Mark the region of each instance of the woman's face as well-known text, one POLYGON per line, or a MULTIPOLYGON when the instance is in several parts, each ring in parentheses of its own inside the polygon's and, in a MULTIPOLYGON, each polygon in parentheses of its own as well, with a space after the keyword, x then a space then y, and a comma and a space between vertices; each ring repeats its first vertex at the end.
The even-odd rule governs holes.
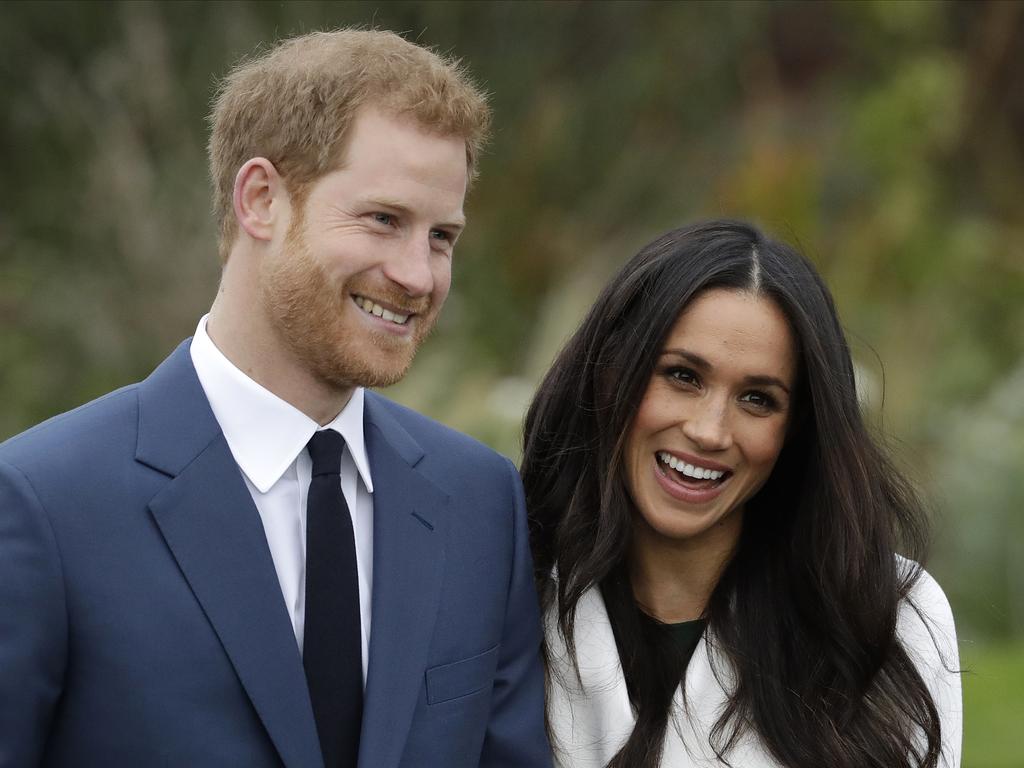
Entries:
POLYGON ((791 398, 797 374, 797 355, 793 336, 784 314, 772 300, 739 290, 712 288, 698 295, 680 315, 667 338, 626 440, 627 485, 639 514, 636 521, 638 541, 654 539, 693 546, 716 545, 730 552, 741 530, 743 506, 766 482, 782 449, 791 413, 791 398))

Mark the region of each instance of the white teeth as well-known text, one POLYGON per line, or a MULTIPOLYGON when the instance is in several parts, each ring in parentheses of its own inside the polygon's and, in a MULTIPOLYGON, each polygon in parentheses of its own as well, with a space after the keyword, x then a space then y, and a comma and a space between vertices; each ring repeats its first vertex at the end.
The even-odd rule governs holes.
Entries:
POLYGON ((386 309, 366 298, 359 296, 355 296, 354 301, 361 309, 367 313, 383 319, 403 326, 408 320, 410 316, 409 314, 401 314, 386 309))
POLYGON ((699 467, 683 462, 667 452, 659 452, 657 455, 659 460, 673 469, 686 476, 696 479, 703 479, 718 480, 725 474, 723 471, 713 470, 707 468, 699 467))

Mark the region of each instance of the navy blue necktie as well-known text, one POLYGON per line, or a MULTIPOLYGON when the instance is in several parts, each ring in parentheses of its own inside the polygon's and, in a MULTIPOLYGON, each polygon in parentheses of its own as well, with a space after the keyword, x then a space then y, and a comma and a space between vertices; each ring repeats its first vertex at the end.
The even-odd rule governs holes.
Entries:
POLYGON ((361 624, 357 565, 352 521, 340 484, 340 462, 345 443, 341 435, 333 430, 317 431, 307 445, 312 461, 312 473, 307 502, 305 610, 303 660, 313 711, 326 768, 355 768, 358 756, 363 694, 361 624))

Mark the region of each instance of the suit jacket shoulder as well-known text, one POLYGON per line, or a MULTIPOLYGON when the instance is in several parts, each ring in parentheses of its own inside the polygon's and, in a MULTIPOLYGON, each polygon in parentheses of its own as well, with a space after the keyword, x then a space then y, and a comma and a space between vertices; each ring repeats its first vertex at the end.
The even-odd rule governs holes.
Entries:
POLYGON ((366 400, 368 412, 367 419, 370 423, 384 419, 390 419, 407 433, 408 437, 422 449, 428 451, 438 448, 445 452, 442 457, 454 463, 469 461, 486 465, 504 466, 509 460, 478 440, 374 392, 366 391, 366 400))
POLYGON ((43 466, 49 470, 59 472, 62 466, 77 466, 89 455, 101 451, 119 441, 123 442, 130 436, 133 444, 138 417, 137 383, 109 393, 67 412, 54 416, 0 444, 0 460, 26 469, 43 466))
POLYGON ((520 505, 522 491, 518 473, 510 460, 473 438, 375 393, 367 392, 365 417, 368 448, 376 437, 381 437, 419 473, 459 503, 453 505, 453 512, 458 515, 471 511, 499 510, 503 513, 502 525, 508 525, 513 508, 520 505), (499 498, 504 503, 494 504, 499 498))

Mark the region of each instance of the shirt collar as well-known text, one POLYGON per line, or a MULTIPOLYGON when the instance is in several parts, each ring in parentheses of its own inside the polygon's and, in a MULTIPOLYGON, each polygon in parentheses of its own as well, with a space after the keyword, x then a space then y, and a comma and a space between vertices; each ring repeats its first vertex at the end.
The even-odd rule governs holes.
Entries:
MULTIPOLYGON (((195 370, 234 458, 243 473, 261 493, 266 493, 292 464, 319 426, 315 421, 250 378, 227 359, 210 338, 206 330, 208 314, 200 320, 189 349, 195 370)), ((364 388, 356 387, 344 409, 325 428, 334 429, 341 434, 367 491, 372 494, 373 489, 364 437, 364 388)))

